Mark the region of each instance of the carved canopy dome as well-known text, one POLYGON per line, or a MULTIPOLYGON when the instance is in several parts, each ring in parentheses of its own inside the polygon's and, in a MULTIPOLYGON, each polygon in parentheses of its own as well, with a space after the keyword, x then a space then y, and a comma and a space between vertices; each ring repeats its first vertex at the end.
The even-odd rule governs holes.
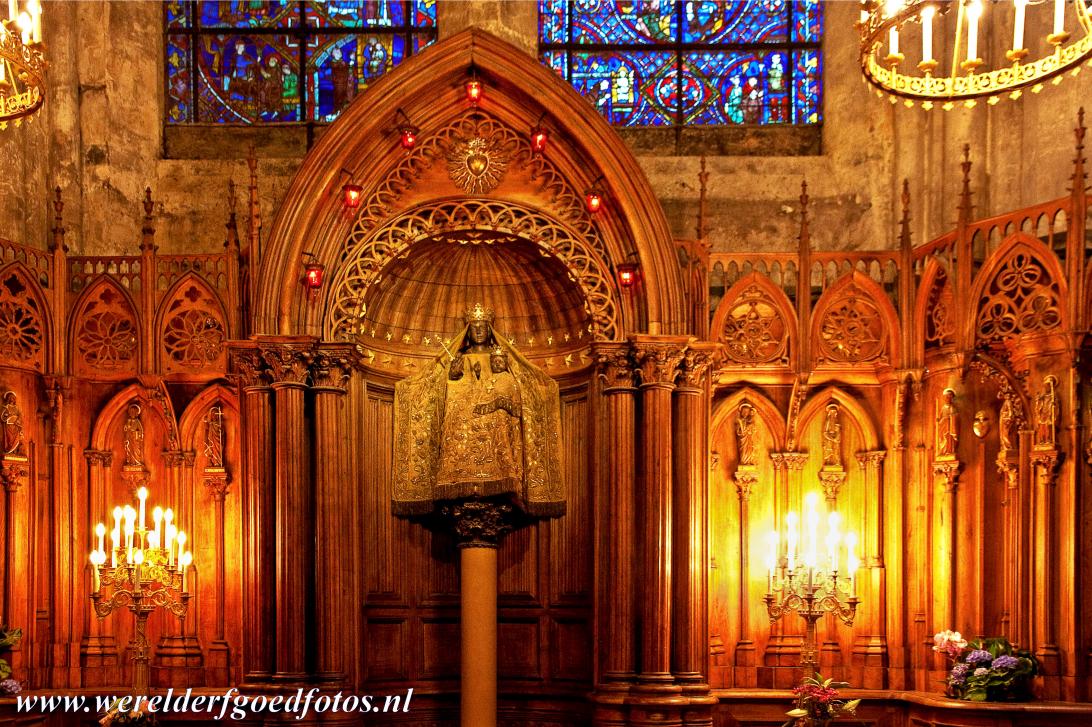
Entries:
POLYGON ((386 355, 419 355, 427 351, 437 354, 442 353, 441 340, 449 340, 462 329, 464 311, 475 302, 484 302, 496 310, 495 328, 528 356, 552 358, 557 369, 579 365, 582 358, 578 352, 588 346, 590 320, 580 288, 571 280, 565 267, 554 257, 542 254, 535 245, 520 237, 493 232, 468 230, 441 234, 415 244, 411 252, 391 262, 365 296, 359 342, 381 359, 386 355))

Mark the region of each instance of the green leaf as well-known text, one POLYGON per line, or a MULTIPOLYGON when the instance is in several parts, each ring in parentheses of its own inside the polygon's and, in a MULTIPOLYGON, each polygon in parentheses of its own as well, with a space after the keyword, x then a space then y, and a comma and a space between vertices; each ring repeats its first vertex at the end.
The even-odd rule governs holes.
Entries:
POLYGON ((807 710, 797 708, 786 712, 787 716, 795 718, 804 717, 808 715, 807 710))
POLYGON ((861 699, 855 699, 847 702, 845 704, 842 708, 842 712, 855 713, 856 708, 860 705, 861 699))

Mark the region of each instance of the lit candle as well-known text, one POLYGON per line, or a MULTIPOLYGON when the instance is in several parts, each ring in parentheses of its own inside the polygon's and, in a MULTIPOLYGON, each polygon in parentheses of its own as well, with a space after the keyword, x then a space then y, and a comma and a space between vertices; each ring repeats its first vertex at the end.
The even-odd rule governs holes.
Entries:
POLYGON ((33 27, 33 22, 29 14, 25 12, 21 12, 16 19, 16 25, 19 29, 21 33, 21 40, 24 45, 30 44, 31 39, 31 35, 33 27))
POLYGON ((786 517, 786 521, 788 529, 787 536, 787 567, 790 574, 795 570, 795 562, 797 551, 798 537, 798 515, 794 512, 789 512, 786 517))
MULTIPOLYGON (((896 25, 889 30, 889 51, 890 55, 899 55, 899 39, 898 26, 896 25)), ((902 0, 889 0, 886 4, 886 14, 889 18, 895 16, 903 6, 902 0)))
POLYGON ((98 551, 104 552, 104 547, 105 525, 101 522, 96 525, 95 529, 95 533, 97 537, 98 551))
POLYGON ((772 592, 773 588, 773 583, 775 572, 777 568, 777 553, 779 536, 776 530, 772 530, 768 535, 769 551, 767 560, 768 580, 768 585, 767 592, 772 592))
POLYGON ((183 579, 183 583, 182 590, 184 590, 184 580, 186 568, 192 564, 192 552, 186 551, 180 558, 180 568, 183 579))
POLYGON ((921 15, 922 31, 922 61, 927 62, 933 60, 932 33, 932 26, 936 11, 936 7, 932 5, 928 5, 922 9, 921 15))
POLYGON ((111 552, 111 567, 116 569, 117 563, 117 551, 120 545, 121 529, 120 531, 120 525, 114 528, 111 532, 112 545, 111 552))
POLYGON ((127 563, 131 563, 133 559, 133 541, 134 527, 132 522, 127 522, 125 526, 125 545, 127 553, 127 563))
POLYGON ((174 540, 177 533, 177 528, 172 524, 166 525, 166 539, 162 547, 166 549, 168 557, 168 564, 172 566, 174 565, 174 540))
POLYGON ((164 515, 162 507, 157 506, 153 511, 153 520, 155 527, 156 542, 158 543, 162 542, 162 523, 164 515))
POLYGON ((1065 4, 1065 0, 1055 0, 1053 32, 1054 35, 1059 35, 1063 32, 1064 28, 1065 4))
POLYGON ((157 531, 153 530, 154 531, 149 532, 147 537, 148 541, 148 548, 153 549, 158 549, 160 546, 159 535, 157 531))
POLYGON ((42 7, 39 0, 28 0, 27 8, 31 16, 32 26, 31 25, 32 41, 35 43, 41 43, 41 25, 42 7))
POLYGON ((146 502, 148 494, 147 488, 142 486, 137 490, 137 495, 139 502, 139 530, 145 531, 145 522, 146 502))
POLYGON ((99 568, 104 561, 102 551, 93 551, 90 555, 90 560, 93 566, 93 592, 97 592, 100 588, 100 581, 99 568))
POLYGON ((114 529, 120 532, 121 530, 121 523, 123 516, 123 512, 122 507, 118 506, 113 509, 114 525, 114 529))
POLYGON ((185 546, 187 539, 186 532, 180 531, 177 534, 176 538, 178 554, 178 562, 181 563, 183 555, 185 551, 185 546))
POLYGON ((133 562, 136 567, 135 582, 138 588, 141 581, 141 567, 144 561, 144 555, 143 550, 137 549, 133 556, 133 562))
POLYGON ((1025 24, 1025 13, 1027 0, 1014 0, 1015 10, 1015 15, 1013 41, 1012 49, 1015 51, 1020 50, 1024 47, 1023 40, 1025 24))
POLYGON ((855 596, 857 591, 857 583, 855 575, 859 565, 859 561, 855 553, 855 549, 857 544, 857 535, 853 532, 848 532, 845 537, 845 541, 847 549, 847 568, 850 579, 850 591, 851 595, 855 596))
POLYGON ((983 7, 980 0, 974 0, 966 6, 966 16, 968 21, 967 40, 967 60, 972 61, 978 59, 977 46, 978 22, 983 12, 983 7))
POLYGON ((15 22, 18 16, 18 0, 8 0, 8 21, 15 22))
POLYGON ((840 537, 838 530, 840 519, 838 512, 831 512, 828 517, 828 534, 826 540, 828 551, 831 572, 838 572, 838 548, 840 537))

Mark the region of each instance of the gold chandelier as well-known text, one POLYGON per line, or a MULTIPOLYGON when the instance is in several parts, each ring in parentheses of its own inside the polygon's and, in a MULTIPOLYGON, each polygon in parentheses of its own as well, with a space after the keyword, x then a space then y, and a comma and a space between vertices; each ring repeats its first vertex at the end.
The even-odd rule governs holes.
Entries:
POLYGON ((910 107, 919 101, 926 110, 938 105, 947 110, 960 103, 972 108, 980 98, 993 105, 1006 95, 1016 100, 1026 89, 1038 94, 1048 81, 1057 85, 1067 72, 1075 76, 1085 62, 1092 62, 1092 0, 867 0, 862 0, 859 28, 861 38, 860 61, 863 74, 880 95, 910 107), (991 37, 1007 46, 1004 51, 991 52, 987 46, 991 37), (947 52, 941 50, 945 41, 947 52))
POLYGON ((43 103, 45 96, 44 74, 45 64, 41 42, 42 8, 40 0, 27 0, 23 10, 19 9, 19 0, 8 0, 8 19, 0 23, 0 129, 5 129, 10 121, 20 125, 23 119, 36 113, 43 103))

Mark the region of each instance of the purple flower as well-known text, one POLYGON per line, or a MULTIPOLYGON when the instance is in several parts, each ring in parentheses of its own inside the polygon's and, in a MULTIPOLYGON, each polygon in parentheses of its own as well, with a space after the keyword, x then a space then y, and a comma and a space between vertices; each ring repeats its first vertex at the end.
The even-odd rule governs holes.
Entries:
POLYGON ((986 662, 990 662, 992 659, 992 655, 987 651, 978 649, 971 652, 966 656, 965 661, 970 664, 974 664, 986 662))
POLYGON ((962 663, 957 663, 951 668, 949 679, 950 683, 954 685, 961 685, 965 683, 967 673, 970 668, 968 664, 962 663))
POLYGON ((984 667, 980 667, 975 670, 973 675, 977 677, 983 676, 988 674, 989 670, 984 667))
POLYGON ((4 680, 0 681, 0 694, 16 695, 20 693, 22 689, 21 684, 16 680, 12 678, 9 678, 4 680))
POLYGON ((1013 669, 1018 667, 1020 663, 1019 658, 1011 655, 1000 655, 992 663, 992 668, 996 670, 1009 669, 1013 669))

